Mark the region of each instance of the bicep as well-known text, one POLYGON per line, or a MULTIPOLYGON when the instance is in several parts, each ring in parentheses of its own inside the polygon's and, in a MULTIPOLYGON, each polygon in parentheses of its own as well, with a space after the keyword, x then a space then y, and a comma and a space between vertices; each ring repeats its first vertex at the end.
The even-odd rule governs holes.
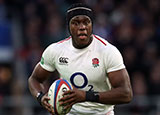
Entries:
POLYGON ((128 73, 126 69, 121 69, 121 70, 110 72, 108 73, 108 77, 111 84, 112 88, 124 87, 125 88, 131 88, 130 83, 130 81, 128 73))
POLYGON ((126 69, 121 69, 116 71, 110 72, 108 73, 108 77, 112 87, 111 90, 104 92, 100 93, 100 102, 106 104, 118 104, 127 103, 131 101, 132 97, 132 91, 130 83, 129 76, 126 69))
POLYGON ((40 64, 38 63, 34 69, 31 76, 33 78, 36 80, 41 83, 48 79, 52 72, 50 72, 42 68, 40 64))

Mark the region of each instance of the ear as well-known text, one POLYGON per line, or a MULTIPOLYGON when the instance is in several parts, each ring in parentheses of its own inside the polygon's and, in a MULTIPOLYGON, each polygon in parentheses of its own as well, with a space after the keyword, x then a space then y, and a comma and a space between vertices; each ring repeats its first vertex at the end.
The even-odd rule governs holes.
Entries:
POLYGON ((69 34, 72 35, 70 27, 70 20, 67 25, 69 34))

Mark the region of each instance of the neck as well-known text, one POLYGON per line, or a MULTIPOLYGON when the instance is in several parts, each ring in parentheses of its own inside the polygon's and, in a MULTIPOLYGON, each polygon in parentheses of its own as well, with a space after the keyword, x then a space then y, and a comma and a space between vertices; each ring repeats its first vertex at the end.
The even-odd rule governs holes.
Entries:
POLYGON ((73 46, 78 49, 82 49, 88 47, 91 43, 93 39, 92 35, 91 35, 88 43, 84 45, 80 45, 75 43, 77 42, 73 41, 73 38, 72 40, 73 46))

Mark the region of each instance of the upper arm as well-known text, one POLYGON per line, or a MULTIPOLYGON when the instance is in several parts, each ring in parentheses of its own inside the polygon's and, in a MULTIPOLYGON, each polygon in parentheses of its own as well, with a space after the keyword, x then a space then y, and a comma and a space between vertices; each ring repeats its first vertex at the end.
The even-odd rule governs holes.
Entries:
POLYGON ((34 69, 32 73, 31 78, 35 79, 36 80, 41 83, 42 83, 46 80, 48 79, 52 72, 50 72, 42 68, 40 64, 38 63, 34 69))
POLYGON ((111 90, 105 92, 101 92, 100 95, 100 102, 106 104, 118 104, 129 103, 132 99, 133 96, 131 87, 130 83, 129 76, 126 69, 120 69, 120 70, 109 72, 108 75, 109 80, 112 87, 111 90))
POLYGON ((28 83, 31 94, 36 98, 37 93, 42 92, 40 91, 45 92, 47 92, 48 88, 48 86, 44 85, 45 81, 48 79, 51 74, 52 73, 42 68, 40 64, 38 63, 35 67, 29 79, 28 78, 28 83))
POLYGON ((123 63, 123 58, 121 54, 117 48, 111 45, 110 46, 105 53, 104 59, 105 57, 105 63, 106 71, 108 75, 109 80, 112 86, 112 88, 113 88, 119 87, 124 86, 122 87, 127 86, 125 87, 130 86, 130 82, 128 73, 126 69, 125 68, 124 61, 123 63))
POLYGON ((123 103, 127 103, 131 101, 132 97, 132 90, 128 73, 125 67, 122 56, 118 49, 115 47, 111 47, 113 46, 109 47, 106 53, 105 54, 105 65, 108 78, 111 85, 111 90, 105 93, 104 94, 102 99, 105 99, 105 95, 107 97, 106 95, 110 95, 109 96, 107 100, 106 98, 106 103, 110 103, 107 101, 112 100, 112 101, 109 102, 112 104, 123 103), (113 100, 109 97, 114 97, 114 100, 113 100))
POLYGON ((111 84, 112 88, 120 88, 125 92, 127 92, 132 93, 131 84, 130 83, 130 79, 128 73, 126 69, 121 69, 121 70, 110 72, 108 73, 108 77, 111 84))

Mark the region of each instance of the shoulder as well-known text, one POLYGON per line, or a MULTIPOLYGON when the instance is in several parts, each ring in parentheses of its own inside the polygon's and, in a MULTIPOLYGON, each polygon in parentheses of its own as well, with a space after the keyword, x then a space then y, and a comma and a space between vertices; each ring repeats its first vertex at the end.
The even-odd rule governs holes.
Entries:
POLYGON ((51 52, 59 50, 64 48, 68 45, 71 38, 72 37, 67 37, 69 38, 66 38, 58 42, 50 44, 45 50, 46 52, 46 50, 49 51, 53 51, 51 52))
POLYGON ((102 49, 111 51, 112 50, 117 50, 117 49, 114 45, 110 43, 105 39, 97 35, 93 34, 93 38, 94 37, 97 44, 97 45, 101 47, 102 49))
POLYGON ((103 46, 107 46, 108 42, 108 41, 97 35, 93 34, 93 36, 95 40, 98 44, 103 46))
POLYGON ((68 43, 71 39, 71 36, 68 37, 56 43, 58 44, 56 45, 60 44, 64 44, 68 43))

